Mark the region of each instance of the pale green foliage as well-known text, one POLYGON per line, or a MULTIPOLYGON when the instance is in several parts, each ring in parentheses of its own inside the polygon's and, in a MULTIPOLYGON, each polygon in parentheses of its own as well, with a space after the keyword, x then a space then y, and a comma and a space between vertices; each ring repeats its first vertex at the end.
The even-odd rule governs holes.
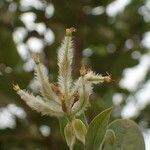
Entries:
POLYGON ((85 138, 87 131, 85 124, 79 119, 74 119, 72 122, 73 129, 75 134, 76 138, 82 142, 84 145, 85 143, 85 138))
POLYGON ((116 120, 109 124, 108 123, 109 118, 111 111, 111 109, 106 109, 94 118, 92 122, 90 124, 87 133, 86 138, 86 142, 85 144, 86 150, 92 150, 90 149, 99 150, 145 150, 145 145, 143 137, 141 132, 139 128, 136 123, 131 120, 124 119, 120 119, 116 120))
POLYGON ((115 141, 114 144, 112 144, 106 140, 103 147, 103 150, 122 150, 120 149, 127 150, 145 150, 144 140, 141 132, 139 128, 132 120, 123 119, 119 119, 114 121, 107 127, 110 129, 114 131, 116 139, 116 143, 115 141))
POLYGON ((75 143, 75 136, 73 128, 71 122, 68 122, 65 128, 64 129, 64 133, 67 144, 69 146, 70 150, 72 150, 75 143))

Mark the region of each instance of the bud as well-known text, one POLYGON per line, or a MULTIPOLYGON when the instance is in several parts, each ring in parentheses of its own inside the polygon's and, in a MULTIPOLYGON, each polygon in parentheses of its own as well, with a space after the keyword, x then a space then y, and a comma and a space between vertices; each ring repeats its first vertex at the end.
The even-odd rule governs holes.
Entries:
POLYGON ((84 65, 83 65, 80 70, 80 75, 83 76, 87 73, 87 71, 84 65))
POLYGON ((13 88, 17 93, 20 89, 20 88, 18 84, 13 84, 13 88))
POLYGON ((85 124, 80 120, 79 119, 75 119, 75 121, 74 119, 72 123, 73 127, 73 128, 76 138, 84 144, 85 144, 85 138, 87 131, 85 124))
POLYGON ((34 57, 34 62, 37 64, 41 63, 40 62, 40 58, 38 54, 34 55, 33 59, 34 57))
POLYGON ((76 29, 73 27, 69 28, 66 29, 66 34, 67 36, 71 36, 73 32, 76 32, 76 29))
POLYGON ((64 129, 64 133, 67 144, 68 145, 70 150, 73 150, 73 147, 75 143, 75 137, 74 132, 72 128, 72 126, 70 122, 68 122, 68 123, 64 129))

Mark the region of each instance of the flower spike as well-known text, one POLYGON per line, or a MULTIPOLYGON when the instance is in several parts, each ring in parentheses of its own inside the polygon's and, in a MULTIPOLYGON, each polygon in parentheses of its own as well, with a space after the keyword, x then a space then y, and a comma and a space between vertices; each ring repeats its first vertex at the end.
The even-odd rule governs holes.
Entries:
POLYGON ((40 96, 33 96, 33 94, 29 94, 27 91, 21 90, 19 86, 17 85, 13 85, 14 90, 17 92, 17 93, 27 104, 29 106, 33 109, 39 112, 40 112, 45 115, 56 116, 63 116, 63 110, 62 112, 61 107, 48 102, 44 102, 40 96))
POLYGON ((90 71, 85 75, 85 79, 90 82, 94 84, 96 84, 106 82, 110 82, 111 80, 111 76, 110 75, 106 76, 101 76, 103 75, 96 74, 92 71, 90 71))
POLYGON ((56 103, 60 103, 60 102, 57 97, 55 93, 53 91, 50 83, 49 82, 49 81, 44 69, 44 64, 43 66, 40 62, 40 59, 38 55, 36 55, 34 56, 35 68, 35 75, 40 84, 40 87, 41 93, 45 100, 52 101, 52 100, 58 102, 56 103))
POLYGON ((58 51, 58 64, 59 68, 58 83, 60 90, 62 94, 65 98, 65 102, 63 103, 69 107, 70 107, 69 96, 71 91, 72 81, 71 72, 72 74, 72 68, 71 68, 73 56, 73 48, 72 37, 72 33, 76 31, 75 28, 71 27, 73 28, 66 29, 66 34, 63 41, 61 46, 59 50, 58 51))

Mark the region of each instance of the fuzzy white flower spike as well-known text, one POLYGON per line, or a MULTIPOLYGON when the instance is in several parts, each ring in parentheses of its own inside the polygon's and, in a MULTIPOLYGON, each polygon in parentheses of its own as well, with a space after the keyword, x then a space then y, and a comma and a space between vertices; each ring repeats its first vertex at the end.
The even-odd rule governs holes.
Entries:
POLYGON ((41 64, 40 59, 38 55, 36 55, 34 56, 35 68, 35 75, 40 84, 40 89, 41 93, 45 100, 52 101, 54 101, 59 104, 62 102, 57 99, 59 99, 53 90, 53 85, 50 83, 49 82, 48 78, 45 72, 43 64, 41 64))
POLYGON ((104 76, 103 76, 99 74, 94 73, 93 71, 91 71, 87 72, 87 74, 85 76, 85 80, 86 80, 94 84, 97 84, 105 82, 110 82, 111 80, 111 76, 110 75, 104 76))
POLYGON ((72 68, 71 68, 73 56, 73 49, 72 36, 72 32, 75 32, 76 30, 76 29, 72 27, 73 28, 66 29, 66 34, 60 48, 58 52, 58 62, 59 70, 58 83, 60 87, 61 92, 66 96, 70 91, 71 86, 72 82, 71 74, 72 68))
POLYGON ((13 87, 14 89, 21 98, 22 99, 26 102, 26 104, 32 108, 33 109, 37 111, 42 113, 44 115, 57 116, 55 117, 62 116, 63 116, 63 112, 61 108, 61 107, 56 106, 52 105, 48 102, 46 102, 39 96, 33 96, 33 94, 29 94, 27 91, 21 90, 19 86, 16 84, 17 85, 13 85, 13 87))
POLYGON ((111 77, 110 75, 106 76, 101 76, 103 75, 96 74, 92 71, 90 69, 86 69, 85 66, 82 66, 80 70, 80 72, 81 78, 80 76, 78 80, 77 80, 74 93, 77 91, 79 96, 78 95, 79 99, 79 100, 73 104, 72 111, 73 114, 79 115, 86 110, 87 107, 90 106, 89 98, 92 93, 93 88, 93 84, 97 84, 105 82, 109 82, 111 81, 111 77))

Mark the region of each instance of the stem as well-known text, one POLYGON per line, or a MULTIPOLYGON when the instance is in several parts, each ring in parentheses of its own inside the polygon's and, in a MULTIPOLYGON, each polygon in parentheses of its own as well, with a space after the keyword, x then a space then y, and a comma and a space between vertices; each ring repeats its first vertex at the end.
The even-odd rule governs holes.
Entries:
POLYGON ((73 146, 72 146, 68 148, 71 150, 73 150, 73 146))
POLYGON ((88 126, 88 122, 86 117, 85 112, 83 112, 83 116, 84 122, 86 126, 87 128, 88 126))

